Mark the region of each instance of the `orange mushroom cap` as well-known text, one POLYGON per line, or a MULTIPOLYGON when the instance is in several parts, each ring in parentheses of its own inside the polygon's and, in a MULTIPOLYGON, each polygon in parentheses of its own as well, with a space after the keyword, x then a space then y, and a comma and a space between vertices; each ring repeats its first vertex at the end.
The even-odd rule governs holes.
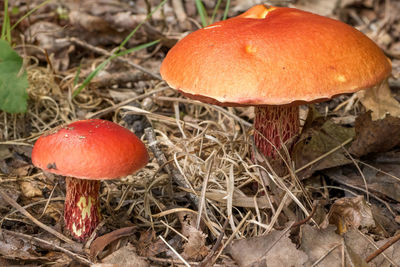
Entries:
POLYGON ((46 171, 60 175, 73 177, 77 178, 98 180, 113 179, 131 174, 143 167, 148 163, 149 157, 145 146, 137 136, 128 130, 116 124, 109 121, 97 119, 77 121, 61 128, 58 128, 50 133, 42 136, 36 141, 32 153, 32 161, 34 165, 46 171))
POLYGON ((206 102, 223 105, 277 105, 319 101, 331 98, 339 94, 355 92, 362 89, 370 88, 390 75, 391 71, 391 64, 377 45, 361 32, 342 22, 307 12, 291 8, 269 7, 258 5, 239 16, 213 24, 190 34, 178 42, 168 53, 161 66, 161 75, 171 87, 179 90, 190 97, 206 102))

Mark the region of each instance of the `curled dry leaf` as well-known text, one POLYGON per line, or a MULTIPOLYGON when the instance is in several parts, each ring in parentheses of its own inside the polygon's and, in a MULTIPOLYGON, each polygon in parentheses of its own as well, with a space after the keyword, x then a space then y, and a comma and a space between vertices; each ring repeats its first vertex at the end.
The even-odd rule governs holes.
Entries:
POLYGON ((100 253, 104 252, 103 251, 110 243, 123 237, 132 235, 136 228, 135 226, 130 226, 132 227, 125 227, 114 231, 99 237, 94 240, 90 247, 90 258, 94 261, 100 253))
POLYGON ((182 254, 182 256, 186 259, 194 260, 197 261, 201 260, 208 255, 209 251, 209 249, 205 244, 207 235, 205 234, 201 231, 192 226, 189 226, 187 230, 188 232, 188 237, 187 235, 188 240, 183 246, 184 250, 182 254))
POLYGON ((320 230, 308 225, 302 225, 300 231, 300 238, 301 242, 300 249, 305 252, 308 256, 308 260, 304 266, 310 266, 320 259, 325 255, 319 266, 328 266, 332 267, 341 266, 341 251, 336 247, 341 245, 341 237, 335 233, 334 226, 329 226, 328 228, 320 230), (327 252, 332 251, 329 253, 327 252))
POLYGON ((203 259, 204 257, 208 255, 209 249, 205 244, 207 235, 202 232, 195 227, 197 219, 197 216, 191 213, 185 212, 179 212, 178 215, 182 227, 181 232, 188 240, 183 246, 184 250, 182 256, 186 259, 194 260, 198 261, 203 259))
POLYGON ((289 232, 285 233, 282 231, 271 231, 268 235, 248 238, 234 241, 225 249, 233 258, 239 266, 266 266, 271 267, 294 266, 304 266, 304 265, 308 258, 305 253, 297 249, 295 244, 289 239, 289 232))
POLYGON ((101 264, 97 264, 92 266, 103 267, 113 266, 120 267, 118 266, 131 267, 148 267, 149 263, 137 255, 135 247, 130 244, 127 244, 127 245, 117 250, 103 259, 101 264))
POLYGON ((367 110, 371 110, 372 112, 371 116, 373 120, 382 119, 389 114, 394 117, 400 117, 400 103, 393 97, 387 81, 384 81, 383 83, 373 88, 363 91, 359 91, 357 94, 361 102, 367 110))
POLYGON ((155 256, 160 253, 167 251, 169 249, 166 245, 161 239, 157 238, 156 237, 155 232, 151 230, 147 230, 149 231, 141 232, 139 240, 137 243, 138 253, 141 256, 147 257, 151 257, 155 256))
MULTIPOLYGON (((366 166, 360 164, 359 166, 364 175, 367 184, 368 184, 368 191, 384 198, 389 198, 400 202, 400 186, 399 179, 400 167, 398 163, 400 159, 400 153, 395 153, 393 156, 377 157, 383 163, 376 163, 376 161, 368 161, 366 166)), ((365 184, 356 167, 351 165, 340 168, 337 168, 323 171, 329 178, 345 186, 349 185, 353 188, 358 188, 361 190, 365 190, 365 184)), ((391 152, 386 154, 392 154, 391 152)))
MULTIPOLYGON (((354 136, 354 129, 335 124, 331 121, 327 120, 318 114, 314 109, 310 109, 304 128, 298 142, 295 145, 292 154, 296 168, 302 167, 325 154, 337 148, 347 140, 348 140, 354 136)), ((315 171, 344 165, 352 162, 347 158, 343 149, 339 149, 325 157, 298 174, 303 179, 308 177, 315 171)))
MULTIPOLYGON (((68 55, 75 50, 74 46, 65 38, 65 33, 64 29, 60 26, 56 24, 50 22, 44 21, 39 21, 32 25, 26 30, 25 34, 28 38, 28 41, 35 44, 41 48, 41 49, 45 50, 51 62, 52 66, 55 70, 64 70, 68 69, 70 60, 68 55)), ((28 46, 27 48, 29 53, 34 56, 42 60, 47 60, 46 56, 42 51, 37 49, 33 49, 28 46)))
MULTIPOLYGON (((344 236, 344 242, 346 246, 347 252, 351 251, 361 259, 365 259, 377 249, 368 239, 359 232, 354 230, 349 230, 344 236)), ((398 241, 383 252, 394 263, 400 263, 400 244, 398 241)), ((373 260, 367 264, 366 264, 364 260, 365 265, 350 265, 353 266, 388 267, 394 266, 381 254, 373 260)), ((377 248, 383 246, 390 238, 376 241, 377 248)), ((347 254, 351 255, 350 253, 347 254)))
POLYGON ((382 119, 372 120, 371 113, 372 112, 368 112, 356 118, 355 125, 356 137, 351 146, 349 150, 350 153, 358 157, 366 155, 370 153, 385 152, 390 150, 396 146, 400 144, 400 138, 392 138, 400 136, 400 118, 389 115, 382 119))
POLYGON ((90 32, 106 32, 110 31, 110 28, 108 24, 102 17, 94 16, 91 15, 85 12, 81 12, 77 10, 74 10, 69 13, 69 17, 70 23, 76 27, 80 27, 90 32))
POLYGON ((358 196, 353 198, 342 198, 335 201, 330 210, 325 220, 321 226, 325 228, 329 225, 328 224, 336 225, 338 234, 342 234, 348 231, 349 228, 356 228, 361 227, 374 228, 375 226, 374 217, 373 219, 371 208, 365 201, 363 196, 358 196))
MULTIPOLYGON (((371 266, 388 267, 393 265, 381 255, 380 255, 368 264, 364 260, 377 249, 361 232, 351 229, 341 236, 335 233, 335 227, 330 225, 325 229, 319 229, 304 224, 301 228, 301 243, 300 247, 309 257, 309 261, 303 266, 310 266, 319 261, 318 266, 341 267, 344 260, 345 266, 353 266, 364 267, 371 266), (343 249, 345 253, 342 255, 343 249), (341 259, 343 255, 345 259, 341 259)), ((400 262, 400 243, 396 243, 384 252, 390 258, 392 262, 396 263, 400 262)), ((377 241, 376 244, 379 247, 386 243, 388 239, 377 241)))
POLYGON ((47 259, 40 254, 35 251, 37 251, 37 247, 31 243, 7 233, 7 230, 5 230, 0 232, 0 255, 6 259, 10 259, 15 260, 15 259, 31 261, 42 260, 47 259))
POLYGON ((19 183, 22 195, 28 198, 38 197, 42 197, 43 195, 42 190, 38 188, 42 188, 44 187, 43 183, 36 181, 22 181, 19 183))

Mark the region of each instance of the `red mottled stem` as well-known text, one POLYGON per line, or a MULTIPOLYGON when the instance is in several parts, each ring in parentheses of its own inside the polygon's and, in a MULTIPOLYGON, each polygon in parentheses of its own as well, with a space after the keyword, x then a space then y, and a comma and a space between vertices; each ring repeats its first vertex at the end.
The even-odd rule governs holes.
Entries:
POLYGON ((90 236, 101 220, 99 201, 100 180, 91 180, 79 179, 71 177, 66 177, 66 195, 64 211, 64 219, 66 228, 70 231, 71 235, 77 239, 83 240, 90 236))
POLYGON ((255 109, 255 120, 254 124, 255 130, 254 136, 255 144, 260 153, 264 154, 268 158, 277 158, 277 149, 279 150, 286 141, 287 141, 299 133, 299 107, 297 106, 257 106, 255 109))

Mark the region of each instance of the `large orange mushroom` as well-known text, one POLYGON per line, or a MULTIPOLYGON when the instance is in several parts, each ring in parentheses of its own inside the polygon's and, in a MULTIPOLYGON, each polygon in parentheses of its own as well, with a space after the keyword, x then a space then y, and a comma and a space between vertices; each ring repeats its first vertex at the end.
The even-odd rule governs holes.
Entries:
POLYGON ((83 240, 90 236, 101 220, 99 196, 100 180, 114 179, 131 174, 147 164, 149 157, 145 146, 137 136, 128 130, 112 122, 98 119, 76 121, 64 127, 56 129, 47 134, 41 136, 34 145, 32 153, 32 161, 35 166, 55 174, 66 176, 66 195, 64 211, 65 226, 76 239, 83 240))
POLYGON ((257 149, 267 157, 275 158, 282 145, 299 133, 298 104, 323 101, 341 94, 351 93, 374 86, 389 76, 391 72, 391 64, 377 45, 361 32, 350 26, 339 21, 296 9, 259 5, 236 17, 213 24, 190 34, 178 42, 168 53, 161 66, 160 72, 163 78, 171 87, 181 91, 184 95, 201 101, 224 106, 255 106, 254 137, 257 149))

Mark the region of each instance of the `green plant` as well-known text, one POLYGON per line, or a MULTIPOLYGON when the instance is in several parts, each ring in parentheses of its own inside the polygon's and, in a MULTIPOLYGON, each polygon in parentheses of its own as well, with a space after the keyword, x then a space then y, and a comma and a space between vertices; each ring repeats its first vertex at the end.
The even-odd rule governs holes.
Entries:
MULTIPOLYGON (((199 14, 201 22, 202 22, 202 26, 205 27, 214 22, 216 14, 222 2, 222 0, 218 0, 214 8, 213 12, 211 16, 211 20, 208 16, 205 8, 201 0, 196 0, 195 2, 197 10, 199 14)), ((226 6, 225 6, 223 18, 222 20, 225 20, 227 17, 230 5, 231 0, 227 0, 226 2, 226 6)))
POLYGON ((0 109, 6 112, 13 113, 21 113, 26 112, 28 95, 26 90, 29 84, 28 83, 26 70, 23 67, 23 60, 12 48, 6 40, 0 40, 0 109))
POLYGON ((52 0, 47 0, 43 2, 23 15, 17 22, 12 25, 10 21, 9 6, 8 0, 4 0, 4 13, 0 39, 0 110, 11 113, 22 113, 26 112, 28 95, 27 93, 28 81, 26 71, 23 66, 23 59, 15 52, 11 46, 12 42, 12 32, 19 23, 41 7, 52 0))

